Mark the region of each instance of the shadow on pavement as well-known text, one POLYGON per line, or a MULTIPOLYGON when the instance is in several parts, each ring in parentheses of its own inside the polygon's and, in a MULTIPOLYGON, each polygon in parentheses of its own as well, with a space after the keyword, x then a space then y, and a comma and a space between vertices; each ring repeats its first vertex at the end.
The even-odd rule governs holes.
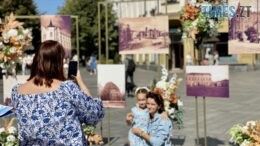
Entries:
MULTIPOLYGON (((110 144, 113 145, 113 143, 117 141, 120 137, 110 137, 110 144)), ((104 144, 102 145, 108 145, 108 141, 109 141, 108 137, 103 137, 103 140, 104 144)))
MULTIPOLYGON (((224 145, 225 144, 224 141, 217 139, 218 138, 207 137, 207 145, 210 146, 215 146, 224 145)), ((204 136, 203 138, 199 138, 199 146, 204 146, 205 144, 204 145, 205 140, 204 142, 204 136)), ((196 140, 195 138, 195 142, 196 144, 196 140)))
POLYGON ((173 137, 171 139, 172 145, 175 146, 183 146, 185 141, 186 137, 185 135, 173 135, 173 137))

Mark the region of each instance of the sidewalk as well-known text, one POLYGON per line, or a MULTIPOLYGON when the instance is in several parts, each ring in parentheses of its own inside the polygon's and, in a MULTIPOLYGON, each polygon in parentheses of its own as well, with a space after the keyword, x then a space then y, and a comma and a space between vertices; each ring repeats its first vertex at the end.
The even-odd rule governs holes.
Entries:
MULTIPOLYGON (((250 120, 260 120, 259 116, 260 106, 259 107, 260 99, 259 97, 260 93, 259 87, 260 77, 259 78, 260 70, 255 71, 241 72, 230 72, 230 98, 206 98, 206 110, 207 126, 208 146, 227 146, 230 137, 227 133, 229 128, 234 124, 243 123, 250 120)), ((108 136, 108 126, 109 114, 110 116, 110 128, 111 146, 124 146, 128 140, 128 133, 129 127, 125 123, 125 115, 129 112, 131 107, 135 105, 135 98, 131 97, 126 97, 127 107, 123 109, 106 109, 106 114, 102 124, 103 126, 103 135, 106 139, 108 136)), ((184 102, 184 124, 185 128, 180 130, 174 129, 173 134, 173 142, 175 145, 190 146, 194 146, 195 144, 196 133, 195 122, 195 101, 194 97, 186 97, 186 91, 184 84, 186 79, 184 79, 178 89, 178 94, 184 102)), ((160 79, 160 72, 145 70, 137 68, 134 77, 135 83, 139 86, 145 86, 150 84, 154 78, 160 79)), ((81 73, 84 80, 90 89, 92 94, 95 96, 97 95, 97 79, 96 75, 90 75, 85 68, 81 68, 81 73)), ((203 113, 202 98, 199 98, 199 136, 203 138, 203 113)), ((0 92, 2 95, 2 80, 0 80, 0 92)), ((178 76, 184 78, 184 73, 179 73, 178 76)), ((97 127, 97 132, 100 133, 100 123, 97 127)), ((108 146, 108 144, 104 145, 108 146)))
MULTIPOLYGON (((227 133, 229 128, 233 125, 239 123, 243 123, 249 120, 259 120, 260 102, 260 97, 259 99, 260 92, 259 88, 260 76, 259 78, 260 70, 255 71, 243 72, 231 72, 230 77, 230 98, 222 99, 224 98, 206 98, 206 109, 208 145, 211 146, 224 146, 228 145, 229 136, 227 133)), ((103 136, 108 138, 108 117, 110 114, 110 135, 112 138, 112 146, 123 146, 127 142, 128 130, 130 128, 125 125, 125 115, 135 103, 135 99, 128 97, 127 100, 127 107, 124 109, 106 109, 106 115, 103 121, 103 136)), ((185 113, 184 114, 184 129, 178 130, 177 129, 173 131, 173 143, 176 145, 191 146, 195 145, 196 132, 195 123, 195 101, 194 97, 185 97, 186 93, 183 81, 178 89, 178 95, 180 95, 184 102, 185 113)), ((141 69, 137 69, 135 73, 135 81, 138 86, 144 86, 150 83, 154 77, 160 79, 160 72, 158 73, 151 71, 141 69)), ((203 122, 203 109, 202 98, 199 98, 199 135, 202 139, 204 135, 203 122)), ((87 73, 83 73, 85 71, 82 71, 82 75, 86 75, 85 79, 90 87, 93 95, 95 91, 95 85, 96 80, 95 76, 91 76, 87 73)), ((97 131, 100 132, 100 125, 97 126, 97 131)), ((178 76, 183 78, 184 74, 182 73, 178 76)))

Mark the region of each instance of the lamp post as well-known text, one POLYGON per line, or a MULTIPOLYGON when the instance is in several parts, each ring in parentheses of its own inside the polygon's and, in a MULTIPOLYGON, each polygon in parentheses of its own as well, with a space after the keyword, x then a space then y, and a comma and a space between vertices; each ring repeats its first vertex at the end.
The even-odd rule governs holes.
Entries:
POLYGON ((258 7, 259 1, 257 0, 257 10, 256 14, 257 20, 257 43, 259 43, 259 28, 258 15, 258 7))

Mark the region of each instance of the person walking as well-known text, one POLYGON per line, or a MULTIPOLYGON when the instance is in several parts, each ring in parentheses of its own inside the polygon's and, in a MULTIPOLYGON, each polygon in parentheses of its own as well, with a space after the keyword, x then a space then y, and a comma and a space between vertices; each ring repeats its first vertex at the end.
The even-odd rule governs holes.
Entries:
POLYGON ((134 74, 136 66, 136 65, 133 59, 131 58, 133 57, 127 57, 125 61, 126 73, 126 84, 128 82, 128 78, 130 78, 130 83, 134 85, 134 74))

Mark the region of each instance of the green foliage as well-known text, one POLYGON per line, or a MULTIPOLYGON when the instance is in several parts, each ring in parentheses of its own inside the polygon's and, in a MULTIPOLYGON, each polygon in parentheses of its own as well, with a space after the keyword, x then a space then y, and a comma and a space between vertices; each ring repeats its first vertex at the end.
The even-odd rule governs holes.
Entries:
MULTIPOLYGON (((98 2, 104 1, 102 0, 66 0, 64 6, 60 8, 59 12, 60 14, 69 15, 75 15, 79 16, 79 40, 81 52, 85 53, 85 56, 89 56, 94 53, 97 54, 98 46, 98 2)), ((117 43, 118 45, 117 36, 118 38, 117 28, 115 25, 116 19, 115 15, 112 9, 112 5, 110 3, 108 6, 108 36, 110 53, 112 50, 112 52, 117 51, 117 43)), ((105 9, 102 5, 101 8, 101 35, 102 39, 101 43, 102 49, 102 54, 105 54, 105 9)), ((72 36, 76 36, 76 28, 75 30, 76 25, 74 21, 74 24, 73 22, 74 28, 72 32, 72 36)), ((72 41, 75 46, 76 39, 75 41, 75 38, 77 37, 73 37, 72 41)))
POLYGON ((20 145, 18 143, 18 137, 17 133, 10 133, 7 131, 2 131, 0 134, 0 145, 3 146, 16 146, 20 145))
POLYGON ((250 138, 250 136, 243 132, 242 127, 243 126, 241 126, 237 124, 238 125, 234 125, 231 129, 230 127, 229 134, 231 137, 231 142, 234 142, 236 144, 241 144, 244 140, 251 141, 253 140, 250 138))
POLYGON ((0 3, 0 17, 3 18, 6 16, 9 16, 12 11, 15 15, 35 15, 39 12, 37 12, 37 8, 33 0, 1 0, 0 3))
POLYGON ((95 133, 95 126, 90 125, 82 124, 84 134, 87 135, 91 135, 95 133))
POLYGON ((121 63, 121 58, 119 54, 117 53, 114 55, 114 59, 112 60, 114 60, 114 64, 121 64, 122 62, 121 63))

